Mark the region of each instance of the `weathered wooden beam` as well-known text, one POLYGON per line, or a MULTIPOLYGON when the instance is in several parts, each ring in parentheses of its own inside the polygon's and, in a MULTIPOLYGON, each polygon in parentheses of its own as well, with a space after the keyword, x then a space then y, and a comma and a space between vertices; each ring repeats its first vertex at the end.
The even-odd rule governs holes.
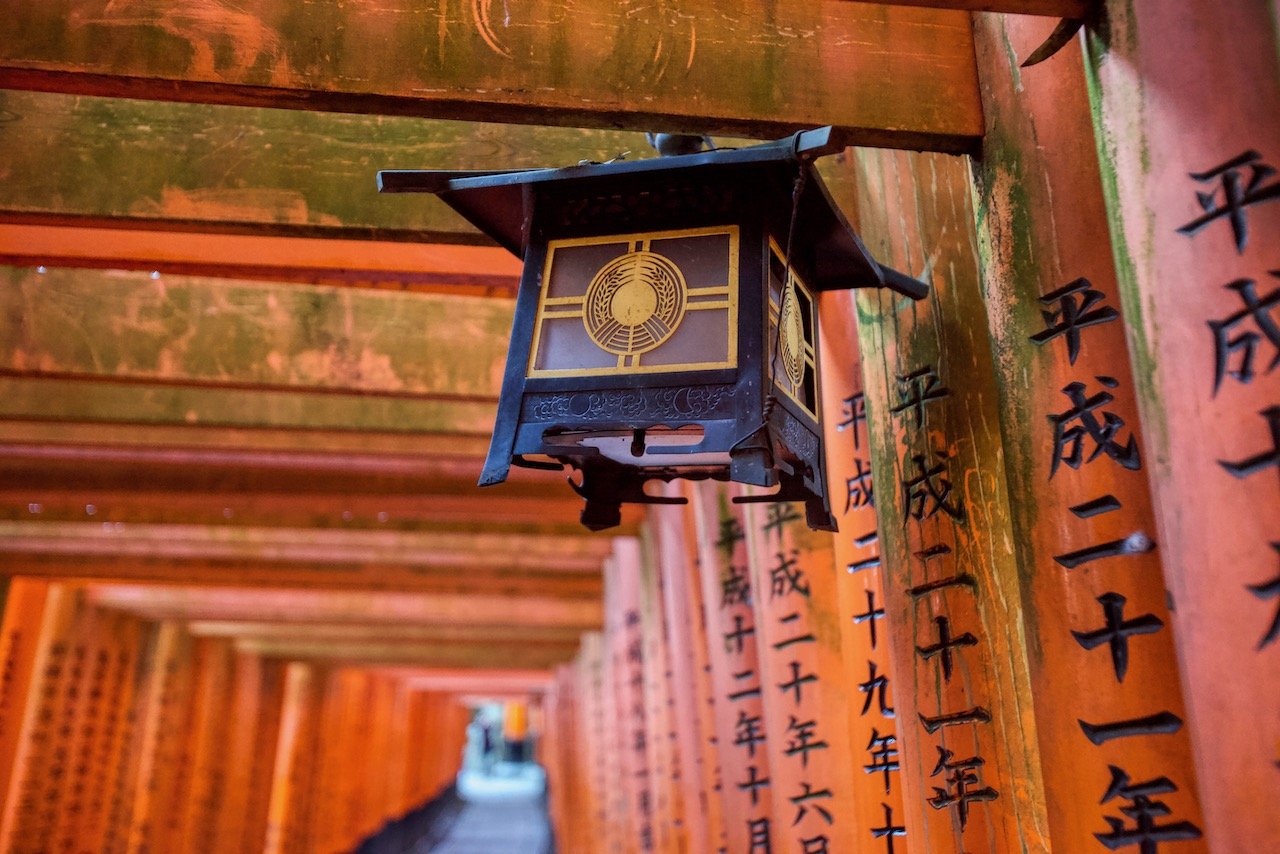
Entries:
POLYGON ((1088 0, 880 0, 884 5, 922 7, 959 10, 996 12, 1069 18, 1081 18, 1088 12, 1092 5, 1088 0))
POLYGON ((233 638, 252 640, 282 640, 295 641, 452 643, 472 641, 505 643, 527 640, 532 643, 577 644, 582 631, 571 626, 514 626, 503 624, 428 625, 345 624, 287 623, 227 620, 223 621, 191 621, 186 628, 194 637, 233 638))
POLYGON ((188 560, 267 563, 341 567, 368 565, 403 568, 421 572, 435 569, 462 570, 499 568, 517 572, 551 570, 560 573, 597 574, 612 542, 608 537, 493 534, 469 532, 418 532, 167 525, 123 524, 88 522, 0 522, 0 552, 8 556, 34 555, 82 558, 111 557, 178 563, 188 560))
POLYGON ((355 663, 370 666, 393 664, 484 669, 527 668, 549 668, 572 659, 577 650, 577 644, 482 644, 471 642, 456 644, 434 643, 430 645, 371 643, 345 643, 274 640, 238 640, 236 644, 238 650, 269 658, 297 661, 355 663))
POLYGON ((86 598, 95 605, 124 611, 150 619, 287 621, 342 624, 380 622, 387 625, 422 623, 445 625, 492 623, 519 626, 573 626, 586 630, 599 628, 602 620, 602 605, 598 598, 564 598, 532 595, 399 593, 378 591, 324 591, 304 589, 256 588, 213 588, 107 583, 94 583, 86 586, 86 598))
POLYGON ((629 150, 636 157, 651 152, 641 133, 506 125, 227 106, 183 104, 0 90, 0 176, 0 221, 48 226, 103 226, 272 236, 344 238, 361 241, 491 243, 435 197, 419 195, 384 196, 377 193, 373 175, 380 168, 514 168, 577 164, 580 159, 607 160, 629 150))
POLYGON ((685 0, 678 6, 624 7, 607 0, 571 4, 548 0, 498 7, 489 0, 464 4, 393 2, 375 4, 314 3, 303 16, 286 0, 258 3, 251 13, 224 1, 202 4, 198 12, 141 2, 101 4, 92 0, 58 0, 14 8, 0 53, 0 87, 167 100, 600 127, 622 127, 775 136, 803 127, 831 124, 851 130, 859 143, 964 150, 982 133, 968 17, 963 12, 854 4, 830 0, 754 0, 727 10, 712 0, 685 0))
POLYGON ((0 211, 0 265, 19 267, 61 267, 139 271, 181 275, 357 287, 472 296, 514 297, 521 269, 519 260, 499 247, 325 238, 287 237, 113 227, 98 228, 5 222, 9 215, 0 211))

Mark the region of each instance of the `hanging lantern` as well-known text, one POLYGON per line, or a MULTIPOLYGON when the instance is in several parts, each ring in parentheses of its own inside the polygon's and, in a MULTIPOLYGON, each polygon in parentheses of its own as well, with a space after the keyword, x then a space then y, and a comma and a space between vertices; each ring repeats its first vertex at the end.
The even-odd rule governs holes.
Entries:
POLYGON ((916 300, 926 296, 927 285, 878 265, 836 208, 811 161, 844 148, 829 127, 754 147, 566 168, 497 172, 383 171, 378 176, 380 192, 433 192, 489 236, 525 260, 492 443, 479 484, 504 482, 511 466, 576 470, 581 480, 569 483, 587 501, 580 520, 594 531, 619 524, 621 503, 682 503, 678 499, 647 494, 646 481, 714 478, 779 489, 741 501, 804 501, 809 527, 834 531, 825 482, 819 392, 816 292, 857 287, 887 287, 916 300))

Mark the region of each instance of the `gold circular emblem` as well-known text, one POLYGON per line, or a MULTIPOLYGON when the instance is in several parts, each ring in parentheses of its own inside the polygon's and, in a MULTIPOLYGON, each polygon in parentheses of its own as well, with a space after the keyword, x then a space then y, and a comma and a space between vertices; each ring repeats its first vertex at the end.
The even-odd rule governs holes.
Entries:
POLYGON ((778 323, 779 331, 779 354, 784 371, 793 388, 798 388, 802 382, 805 368, 804 351, 805 339, 803 318, 799 307, 794 280, 789 276, 783 294, 778 323))
POLYGON ((603 266, 593 278, 587 289, 585 297, 584 326, 592 341, 606 351, 622 356, 632 356, 655 349, 672 335, 682 320, 686 305, 686 284, 680 269, 666 256, 647 251, 637 251, 617 257, 603 266))

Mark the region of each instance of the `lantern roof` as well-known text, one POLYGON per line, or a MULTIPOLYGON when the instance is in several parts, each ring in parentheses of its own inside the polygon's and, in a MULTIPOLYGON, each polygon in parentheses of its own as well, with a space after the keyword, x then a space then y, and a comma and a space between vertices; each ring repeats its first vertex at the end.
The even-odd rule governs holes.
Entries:
POLYGON ((811 163, 816 157, 841 151, 846 145, 834 128, 825 127, 760 145, 630 161, 622 160, 557 168, 486 171, 421 170, 382 170, 377 175, 380 193, 422 192, 435 194, 472 224, 521 258, 528 243, 533 212, 533 188, 554 185, 588 190, 626 176, 685 178, 692 184, 713 178, 731 180, 752 187, 777 187, 779 208, 792 209, 792 187, 802 169, 805 177, 795 209, 795 230, 814 249, 815 264, 809 283, 814 290, 846 289, 853 287, 887 287, 917 300, 927 295, 927 285, 876 262, 833 200, 811 163))

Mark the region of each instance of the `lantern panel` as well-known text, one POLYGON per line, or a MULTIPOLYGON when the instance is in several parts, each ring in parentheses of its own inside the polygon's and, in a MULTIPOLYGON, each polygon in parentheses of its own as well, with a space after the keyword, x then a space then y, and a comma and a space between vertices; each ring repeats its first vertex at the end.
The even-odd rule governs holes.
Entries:
POLYGON ((793 268, 787 270, 778 244, 769 238, 769 337, 771 374, 775 386, 815 422, 820 422, 820 402, 818 394, 818 375, 814 299, 810 290, 793 268))
POLYGON ((737 365, 738 228, 734 225, 548 241, 532 344, 526 374, 528 378, 601 376, 731 368, 737 365))

